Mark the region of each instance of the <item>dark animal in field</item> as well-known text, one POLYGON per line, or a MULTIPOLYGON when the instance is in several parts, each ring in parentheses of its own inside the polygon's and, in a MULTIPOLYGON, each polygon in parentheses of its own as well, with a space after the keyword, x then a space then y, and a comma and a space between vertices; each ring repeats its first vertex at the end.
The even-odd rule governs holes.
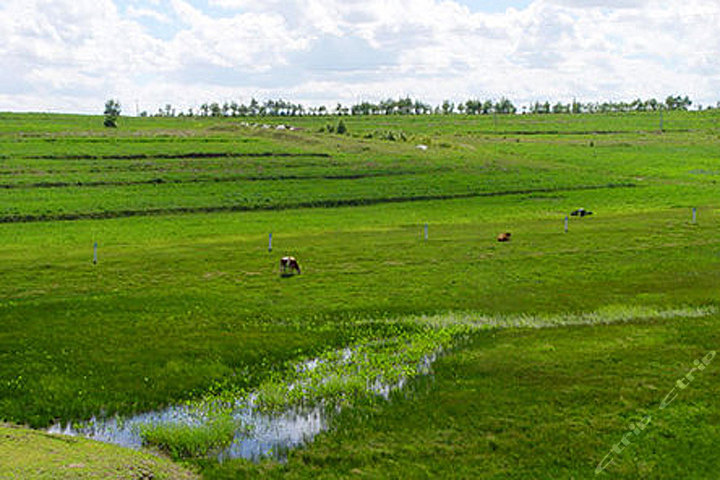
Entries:
POLYGON ((570 215, 573 216, 578 216, 582 217, 590 215, 594 214, 592 213, 594 212, 586 210, 583 208, 577 208, 579 209, 573 211, 570 215))
POLYGON ((499 242, 508 242, 510 241, 511 233, 507 232, 506 233, 502 233, 498 235, 497 240, 499 242))
POLYGON ((287 274, 292 274, 294 270, 299 274, 301 274, 301 270, 298 261, 293 257, 291 256, 281 257, 280 264, 280 273, 284 275, 287 274))

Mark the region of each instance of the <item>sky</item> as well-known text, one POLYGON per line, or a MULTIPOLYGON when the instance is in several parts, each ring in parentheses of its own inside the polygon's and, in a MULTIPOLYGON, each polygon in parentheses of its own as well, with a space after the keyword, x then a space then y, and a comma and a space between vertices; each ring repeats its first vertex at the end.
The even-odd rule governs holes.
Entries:
POLYGON ((125 115, 154 111, 168 103, 182 111, 209 102, 283 99, 311 106, 345 104, 409 96, 437 105, 447 100, 510 98, 518 106, 534 102, 627 100, 689 95, 696 105, 715 105, 720 99, 720 2, 716 0, 153 0, 0 0, 0 111, 29 111, 101 113, 106 99, 119 99, 125 115))

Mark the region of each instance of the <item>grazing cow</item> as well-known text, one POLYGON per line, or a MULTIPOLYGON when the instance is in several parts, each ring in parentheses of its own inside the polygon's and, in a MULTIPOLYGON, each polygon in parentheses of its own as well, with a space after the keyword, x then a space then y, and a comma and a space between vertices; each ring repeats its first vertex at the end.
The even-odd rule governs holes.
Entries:
POLYGON ((497 240, 499 242, 508 242, 510 241, 511 233, 507 232, 506 233, 502 233, 498 235, 497 240))
POLYGON ((573 211, 570 215, 573 216, 578 216, 582 217, 590 215, 594 214, 592 213, 594 212, 586 210, 583 208, 577 208, 579 209, 573 211))
POLYGON ((298 261, 293 257, 291 256, 281 257, 280 264, 280 274, 286 274, 294 272, 292 271, 297 271, 298 274, 301 274, 301 270, 298 261))

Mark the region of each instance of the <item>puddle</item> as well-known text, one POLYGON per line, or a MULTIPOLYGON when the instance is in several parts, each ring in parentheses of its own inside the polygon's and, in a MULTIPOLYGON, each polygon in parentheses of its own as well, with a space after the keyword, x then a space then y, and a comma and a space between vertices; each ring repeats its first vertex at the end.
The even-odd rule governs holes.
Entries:
MULTIPOLYGON (((328 428, 330 412, 323 406, 290 409, 280 413, 268 414, 260 412, 257 408, 247 406, 233 410, 232 418, 251 428, 249 432, 243 428, 236 433, 230 445, 216 453, 218 459, 243 458, 255 460, 265 457, 284 458, 287 451, 312 440, 314 436, 328 428)), ((162 411, 144 413, 124 418, 113 417, 106 419, 93 418, 88 422, 75 425, 55 425, 48 430, 49 433, 78 436, 140 450, 144 442, 140 434, 141 427, 145 425, 172 424, 201 425, 208 419, 189 407, 170 407, 162 411)))
MULTIPOLYGON (((237 458, 256 460, 266 457, 270 457, 283 461, 289 451, 311 441, 317 434, 328 429, 333 415, 341 410, 340 405, 317 400, 313 406, 298 406, 286 408, 278 412, 267 413, 259 407, 258 394, 254 393, 242 402, 238 401, 231 410, 231 417, 244 427, 236 432, 231 444, 212 453, 220 461, 237 458)), ((89 421, 65 424, 57 424, 48 429, 49 433, 78 436, 139 450, 143 445, 143 439, 140 433, 143 426, 152 425, 175 424, 191 426, 202 426, 211 418, 197 407, 185 406, 175 406, 159 411, 143 413, 127 417, 93 418, 89 421)), ((287 390, 304 392, 342 377, 338 370, 360 361, 369 361, 367 350, 346 348, 333 352, 325 358, 316 358, 299 363, 294 368, 300 378, 284 386, 287 390), (329 367, 332 373, 318 379, 314 374, 329 367)), ((392 382, 386 382, 380 377, 365 382, 365 393, 389 399, 392 392, 403 388, 408 380, 408 375, 403 375, 392 382)), ((409 376, 429 374, 432 365, 442 350, 436 347, 433 352, 422 356, 419 362, 414 362, 414 373, 409 376)))

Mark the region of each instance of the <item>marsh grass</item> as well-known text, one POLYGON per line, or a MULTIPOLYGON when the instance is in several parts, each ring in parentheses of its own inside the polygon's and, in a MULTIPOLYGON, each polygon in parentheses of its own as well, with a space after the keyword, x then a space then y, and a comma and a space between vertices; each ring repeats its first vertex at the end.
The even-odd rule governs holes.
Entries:
POLYGON ((674 319, 699 318, 714 315, 718 309, 712 305, 692 307, 686 306, 666 308, 638 305, 609 305, 592 312, 582 313, 534 314, 504 315, 500 314, 490 315, 469 312, 465 313, 460 312, 426 316, 412 317, 412 321, 433 326, 437 328, 443 328, 453 326, 463 326, 472 329, 514 328, 543 328, 582 325, 599 325, 653 319, 661 320, 674 319))
POLYGON ((229 413, 221 414, 215 413, 203 421, 197 424, 176 422, 168 423, 146 424, 141 426, 139 432, 143 440, 144 445, 156 448, 168 454, 176 460, 192 458, 208 457, 231 444, 237 432, 245 427, 229 413))
POLYGON ((257 390, 255 400, 261 409, 275 411, 298 405, 310 405, 325 401, 348 405, 355 399, 365 396, 378 394, 387 396, 388 392, 397 388, 404 382, 420 374, 427 373, 429 357, 433 357, 439 352, 451 347, 454 337, 461 330, 452 324, 443 328, 413 328, 393 337, 367 340, 350 345, 343 349, 328 351, 316 358, 296 363, 286 370, 291 373, 283 378, 269 380, 261 384, 257 390))

